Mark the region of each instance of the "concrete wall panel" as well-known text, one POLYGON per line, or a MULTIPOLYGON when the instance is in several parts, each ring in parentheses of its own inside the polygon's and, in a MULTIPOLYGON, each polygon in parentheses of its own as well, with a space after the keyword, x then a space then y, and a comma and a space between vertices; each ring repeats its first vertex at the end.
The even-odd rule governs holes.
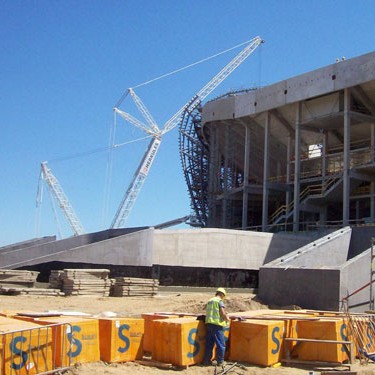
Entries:
POLYGON ((91 263, 110 264, 134 266, 152 266, 152 253, 153 229, 148 229, 107 240, 97 243, 68 250, 65 251, 59 254, 58 261, 73 261, 85 263, 91 263))
POLYGON ((303 308, 322 310, 339 310, 340 269, 313 269, 295 268, 286 270, 279 268, 261 268, 259 275, 259 298, 265 303, 282 307, 285 306, 296 305, 303 308))
MULTIPOLYGON (((112 238, 115 233, 109 230, 79 236, 40 245, 29 247, 6 253, 0 253, 0 268, 14 268, 55 261, 61 261, 104 264, 121 264, 150 266, 152 258, 152 229, 138 231, 128 230, 128 234, 112 238)), ((122 233, 119 230, 117 234, 122 233)))
POLYGON ((225 120, 225 119, 229 120, 234 118, 235 110, 235 105, 236 101, 234 96, 232 97, 228 97, 224 99, 219 99, 214 102, 209 102, 204 106, 206 114, 210 120, 214 120, 218 119, 225 120), (217 103, 221 103, 221 105, 217 105, 217 103))
POLYGON ((371 262, 371 248, 346 262, 341 269, 340 298, 340 300, 349 296, 348 300, 348 304, 350 311, 357 312, 361 312, 365 311, 369 308, 370 294, 370 286, 368 284, 370 282, 371 262))
POLYGON ((266 267, 278 267, 282 268, 291 267, 297 267, 314 268, 323 267, 340 266, 347 261, 352 230, 349 226, 329 234, 306 245, 290 253, 283 257, 266 264, 266 267))
POLYGON ((340 280, 341 266, 346 262, 349 250, 349 246, 351 237, 351 227, 346 227, 327 235, 267 264, 260 268, 259 277, 259 297, 266 303, 273 303, 277 305, 297 305, 303 308, 319 309, 326 310, 338 310, 340 306, 340 280))
POLYGON ((164 265, 194 267, 209 267, 243 269, 249 269, 256 270, 267 261, 274 259, 289 252, 295 248, 305 244, 310 241, 312 237, 306 236, 300 236, 232 230, 218 229, 209 229, 183 230, 155 230, 153 261, 154 264, 164 265))
POLYGON ((322 93, 328 93, 334 91, 334 82, 332 79, 333 70, 332 65, 319 69, 312 72, 306 73, 296 77, 291 78, 287 82, 287 103, 293 103, 297 101, 322 95, 322 93))
POLYGON ((338 63, 333 65, 334 70, 333 73, 337 77, 334 81, 334 90, 338 90, 353 86, 359 85, 365 82, 370 81, 375 79, 375 53, 369 53, 355 58, 355 64, 353 64, 353 59, 342 61, 338 63))
POLYGON ((332 64, 327 66, 268 86, 257 90, 231 97, 207 103, 203 108, 202 115, 203 123, 215 120, 229 119, 233 118, 233 113, 238 117, 252 116, 258 113, 314 97, 325 95, 344 88, 358 85, 375 79, 375 51, 371 53, 347 60, 332 64), (234 104, 236 111, 232 110, 234 104))
POLYGON ((19 249, 23 249, 29 247, 39 245, 46 243, 53 242, 51 241, 56 241, 56 236, 44 236, 46 237, 32 239, 13 244, 7 245, 0 248, 0 253, 4 253, 12 251, 15 251, 19 249))

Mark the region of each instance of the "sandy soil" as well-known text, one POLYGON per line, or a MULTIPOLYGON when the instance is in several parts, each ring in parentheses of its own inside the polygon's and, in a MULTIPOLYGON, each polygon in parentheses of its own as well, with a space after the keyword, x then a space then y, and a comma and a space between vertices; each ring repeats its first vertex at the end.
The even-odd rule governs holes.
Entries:
MULTIPOLYGON (((207 300, 212 296, 212 292, 198 292, 175 291, 171 292, 161 292, 155 297, 124 297, 120 298, 110 297, 52 297, 30 296, 0 296, 0 311, 39 311, 58 310, 79 311, 96 315, 110 311, 116 313, 120 316, 138 315, 142 313, 153 312, 171 312, 204 313, 204 307, 207 300)), ((131 362, 119 364, 108 364, 100 362, 78 365, 65 372, 65 375, 116 375, 132 373, 141 374, 189 374, 193 375, 204 374, 215 374, 214 366, 207 367, 193 366, 186 369, 161 369, 154 367, 146 366, 131 362)), ((313 370, 315 375, 321 374, 320 370, 307 367, 289 367, 283 366, 264 368, 247 364, 238 364, 227 374, 278 375, 306 375, 313 370)), ((257 300, 254 294, 234 293, 229 295, 226 301, 227 312, 237 312, 269 308, 257 300)), ((356 363, 351 370, 361 375, 375 374, 375 363, 363 365, 356 363)))

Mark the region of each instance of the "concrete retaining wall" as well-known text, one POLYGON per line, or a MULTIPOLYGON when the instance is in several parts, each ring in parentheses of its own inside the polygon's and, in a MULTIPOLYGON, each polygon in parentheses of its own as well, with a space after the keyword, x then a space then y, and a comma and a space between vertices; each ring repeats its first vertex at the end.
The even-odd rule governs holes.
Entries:
MULTIPOLYGON (((342 306, 343 299, 368 283, 370 279, 370 250, 365 251, 353 258, 348 260, 350 250, 357 249, 365 244, 369 244, 374 229, 365 231, 368 237, 362 239, 361 243, 357 244, 353 243, 352 230, 349 226, 330 234, 299 249, 286 256, 273 261, 260 268, 259 277, 259 297, 263 302, 275 304, 280 306, 294 304, 304 308, 326 310, 339 310, 342 306)), ((368 308, 370 295, 368 286, 360 292, 349 298, 349 307, 351 311, 364 311, 368 308)), ((354 238, 358 238, 359 233, 354 238)))
POLYGON ((365 311, 369 309, 370 295, 370 286, 363 288, 366 284, 370 282, 371 274, 370 276, 371 268, 371 248, 346 262, 341 269, 340 292, 340 300, 346 297, 350 296, 348 299, 348 306, 350 311, 359 312, 365 311), (357 294, 356 291, 360 289, 362 289, 357 294))
POLYGON ((48 243, 56 240, 56 236, 47 236, 45 237, 32 239, 8 245, 1 247, 0 248, 0 253, 6 253, 11 251, 15 251, 19 249, 23 249, 29 247, 43 244, 44 243, 48 243))
MULTIPOLYGON (((130 228, 132 229, 108 230, 87 234, 56 241, 39 244, 34 244, 30 246, 18 248, 12 251, 0 252, 0 268, 15 268, 48 262, 64 260, 68 257, 70 262, 90 262, 89 259, 94 260, 94 263, 99 263, 103 258, 104 252, 109 250, 106 243, 103 248, 103 255, 100 251, 94 257, 90 247, 94 246, 98 252, 99 247, 93 245, 102 243, 107 240, 114 241, 118 236, 125 237, 125 234, 130 234, 134 232, 139 232, 140 228, 130 228)), ((117 255, 110 256, 107 251, 106 260, 114 259, 118 259, 117 255)), ((139 245, 133 243, 135 247, 139 245)))
POLYGON ((279 233, 275 234, 259 232, 206 228, 208 229, 180 230, 155 230, 154 238, 153 259, 153 264, 175 266, 221 268, 234 269, 257 270, 265 263, 271 260, 279 257, 311 241, 315 237, 306 235, 300 236, 279 233))

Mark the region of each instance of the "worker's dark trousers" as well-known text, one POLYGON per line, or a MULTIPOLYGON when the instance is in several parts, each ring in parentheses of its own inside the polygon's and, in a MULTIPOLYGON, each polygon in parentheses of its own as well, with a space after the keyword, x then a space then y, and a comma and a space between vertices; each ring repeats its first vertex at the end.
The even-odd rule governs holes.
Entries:
POLYGON ((224 327, 212 324, 206 324, 207 331, 206 336, 206 348, 203 363, 208 365, 211 361, 214 344, 216 344, 216 359, 218 364, 222 363, 224 360, 225 346, 224 327))

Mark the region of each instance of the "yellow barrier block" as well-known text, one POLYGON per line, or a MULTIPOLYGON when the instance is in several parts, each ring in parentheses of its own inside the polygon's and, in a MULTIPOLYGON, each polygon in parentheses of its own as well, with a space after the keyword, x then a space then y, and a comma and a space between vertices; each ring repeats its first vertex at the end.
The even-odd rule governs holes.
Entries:
POLYGON ((230 360, 235 361, 240 361, 263 366, 270 366, 276 364, 282 359, 283 341, 285 325, 285 321, 273 320, 250 319, 245 321, 232 321, 230 331, 230 360))
POLYGON ((32 323, 19 321, 14 319, 4 317, 0 317, 0 373, 3 375, 30 375, 42 373, 54 370, 53 363, 52 333, 51 328, 43 327, 32 323))
POLYGON ((169 318, 171 319, 155 320, 154 323, 152 357, 153 361, 154 360, 166 363, 170 363, 176 366, 187 366, 199 363, 203 360, 205 345, 206 328, 203 321, 196 320, 196 318, 169 318))
POLYGON ((120 362, 133 361, 137 359, 142 359, 143 355, 144 319, 120 318, 100 318, 99 321, 100 347, 100 360, 107 362, 120 362))
POLYGON ((17 319, 28 320, 32 319, 35 323, 45 325, 59 323, 66 323, 62 326, 58 326, 53 329, 53 339, 56 343, 56 347, 55 351, 56 355, 55 361, 58 366, 68 366, 69 364, 80 363, 95 362, 100 360, 99 337, 99 322, 97 319, 76 317, 69 316, 29 318, 21 316, 17 319))
MULTIPOLYGON (((348 341, 347 332, 347 326, 342 318, 324 318, 326 319, 311 321, 298 321, 297 326, 298 338, 322 340, 343 341, 348 341)), ((300 360, 334 362, 343 362, 348 360, 348 356, 343 345, 334 343, 301 342, 294 348, 294 352, 300 360)))
MULTIPOLYGON (((375 338, 372 333, 373 331, 373 324, 371 319, 365 318, 356 318, 354 315, 352 318, 353 320, 350 325, 353 326, 355 323, 355 331, 358 336, 361 337, 362 345, 362 350, 367 353, 375 353, 375 338)), ((355 350, 355 355, 359 357, 364 354, 359 352, 359 347, 358 349, 356 345, 355 350)), ((354 342, 354 338, 350 331, 349 340, 354 342)), ((348 326, 348 321, 345 319, 345 321, 348 326)))
POLYGON ((176 318, 180 316, 178 316, 173 314, 168 314, 148 313, 143 313, 145 314, 141 314, 141 316, 144 320, 144 337, 143 346, 144 352, 152 353, 153 341, 153 322, 156 320, 172 318, 176 318))

